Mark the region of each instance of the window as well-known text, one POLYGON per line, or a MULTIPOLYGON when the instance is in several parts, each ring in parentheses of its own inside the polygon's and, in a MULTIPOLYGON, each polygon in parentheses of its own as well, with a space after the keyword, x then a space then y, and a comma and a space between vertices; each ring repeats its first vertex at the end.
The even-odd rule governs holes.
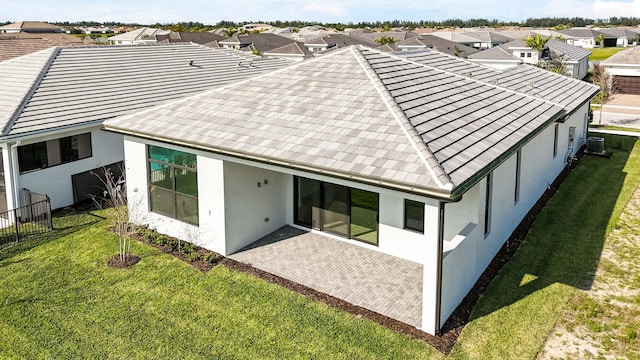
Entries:
POLYGON ((489 234, 491 226, 490 227, 491 221, 491 214, 492 192, 492 173, 488 173, 486 180, 486 192, 485 201, 484 224, 484 232, 485 236, 489 234))
POLYGON ((85 133, 47 141, 24 145, 18 148, 18 159, 20 172, 25 172, 33 170, 41 169, 82 159, 87 158, 92 156, 91 133, 85 133))
POLYGON ((533 57, 532 56, 532 53, 528 52, 527 54, 526 52, 526 57, 529 58, 533 57))
POLYGON ((515 180, 514 199, 514 203, 517 203, 519 199, 520 182, 521 166, 521 149, 519 149, 516 154, 516 163, 515 180))
POLYGON ((48 167, 47 142, 39 142, 37 143, 29 144, 18 147, 18 153, 19 171, 24 172, 37 169, 48 167))
POLYGON ((405 199, 404 206, 404 228, 422 233, 424 233, 424 214, 425 204, 423 203, 411 200, 405 199))
POLYGON ((559 130, 559 125, 557 122, 555 125, 554 131, 554 135, 553 154, 554 159, 557 155, 558 146, 559 130))
POLYGON ((521 58, 524 58, 525 57, 525 53, 521 52, 520 55, 521 58))
POLYGON ((150 211, 158 213, 194 225, 199 224, 198 210, 197 158, 195 154, 149 145, 148 151, 150 211))

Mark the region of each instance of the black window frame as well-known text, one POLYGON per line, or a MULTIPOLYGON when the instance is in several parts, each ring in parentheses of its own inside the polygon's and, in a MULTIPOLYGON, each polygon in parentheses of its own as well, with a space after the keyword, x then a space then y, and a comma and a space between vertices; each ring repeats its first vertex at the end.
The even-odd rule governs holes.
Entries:
POLYGON ((18 162, 19 172, 23 173, 46 168, 48 167, 48 154, 46 141, 43 141, 19 146, 17 150, 18 154, 18 162), (44 154, 44 157, 38 155, 36 154, 44 154), (29 164, 30 166, 26 168, 25 164, 29 164), (40 162, 35 160, 40 157, 40 162), (41 163, 37 166, 36 163, 41 163), (44 165, 42 162, 44 159, 44 165))
POLYGON ((522 156, 521 153, 521 149, 519 149, 516 153, 516 163, 515 176, 514 197, 514 203, 518 203, 520 196, 521 169, 521 165, 522 161, 521 160, 522 156))
MULTIPOLYGON (((86 133, 78 134, 55 139, 22 145, 18 147, 18 157, 19 173, 24 173, 54 167, 60 165, 69 163, 88 158, 93 156, 92 140, 91 131, 86 133), (64 159, 63 143, 69 141, 72 147, 74 136, 77 140, 78 136, 88 135, 89 147, 89 151, 88 155, 80 157, 79 145, 75 152, 74 157, 64 159), (45 163, 38 166, 34 166, 27 168, 24 167, 25 158, 24 152, 30 148, 34 148, 36 145, 41 146, 40 152, 43 151, 45 163), (52 164, 50 162, 47 144, 48 141, 58 141, 58 151, 60 162, 52 164)), ((32 158, 36 156, 32 149, 33 154, 32 158)), ((79 143, 76 139, 76 144, 80 144, 79 143)))
MULTIPOLYGON (((425 203, 409 199, 404 199, 403 214, 403 229, 419 233, 424 234, 425 228, 425 223, 424 219, 425 215, 425 203), (417 228, 413 227, 409 224, 409 220, 408 216, 410 212, 408 211, 409 205, 414 205, 416 209, 420 208, 421 216, 419 220, 422 228, 417 228)), ((418 220, 417 218, 412 220, 418 220)))
POLYGON ((492 203, 493 181, 493 172, 487 174, 486 181, 485 201, 484 222, 484 233, 485 237, 490 234, 491 230, 491 217, 492 203))
POLYGON ((153 213, 168 217, 181 222, 196 226, 199 226, 199 200, 197 176, 197 155, 180 150, 177 150, 154 145, 146 145, 148 192, 148 210, 153 213), (163 187, 159 187, 164 191, 171 192, 172 206, 173 213, 171 214, 154 209, 152 192, 157 185, 153 185, 151 163, 159 164, 162 166, 166 166, 170 175, 172 189, 163 187), (151 146, 165 149, 173 151, 178 151, 186 154, 195 156, 195 162, 193 167, 185 166, 162 160, 152 159, 150 149, 151 146), (182 196, 196 200, 196 222, 189 221, 178 216, 178 196, 182 196), (196 196, 177 190, 178 184, 176 171, 184 171, 193 172, 195 176, 196 196))

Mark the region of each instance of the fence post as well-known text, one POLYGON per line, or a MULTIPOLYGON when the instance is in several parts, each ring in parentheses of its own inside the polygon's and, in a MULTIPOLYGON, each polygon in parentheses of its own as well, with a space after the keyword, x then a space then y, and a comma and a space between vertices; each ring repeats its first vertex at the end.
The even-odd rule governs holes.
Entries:
POLYGON ((48 195, 45 195, 46 200, 46 204, 47 208, 46 215, 48 219, 48 226, 50 230, 53 230, 53 227, 51 210, 50 197, 49 199, 48 195))
POLYGON ((14 215, 14 222, 16 233, 16 242, 19 242, 20 238, 19 227, 19 220, 17 214, 17 209, 13 209, 14 215))

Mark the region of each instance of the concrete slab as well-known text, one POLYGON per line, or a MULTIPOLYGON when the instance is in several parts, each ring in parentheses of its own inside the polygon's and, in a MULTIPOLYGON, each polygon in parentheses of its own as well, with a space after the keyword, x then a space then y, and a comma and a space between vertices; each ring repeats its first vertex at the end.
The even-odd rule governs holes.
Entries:
POLYGON ((285 226, 255 242, 229 257, 237 261, 247 263, 259 269, 301 284, 416 327, 421 326, 423 265, 419 264, 326 236, 302 230, 289 226, 285 226))

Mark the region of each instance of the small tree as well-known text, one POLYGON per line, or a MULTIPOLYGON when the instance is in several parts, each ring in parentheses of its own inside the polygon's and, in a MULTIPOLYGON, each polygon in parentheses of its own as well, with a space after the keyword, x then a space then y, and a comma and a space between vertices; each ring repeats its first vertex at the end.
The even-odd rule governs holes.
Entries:
POLYGON ((137 230, 137 225, 129 221, 129 214, 126 193, 126 184, 123 169, 120 169, 122 175, 117 178, 110 168, 103 167, 100 175, 92 171, 91 174, 97 177, 101 184, 101 188, 103 192, 102 196, 89 195, 95 205, 100 209, 110 208, 112 212, 111 216, 113 232, 117 234, 119 241, 119 250, 118 259, 122 265, 126 265, 138 258, 131 255, 131 237, 137 230))
POLYGON ((608 99, 611 94, 611 80, 610 75, 606 72, 604 67, 599 64, 594 64, 593 69, 591 73, 590 80, 593 84, 600 87, 600 92, 594 99, 594 103, 600 103, 601 105, 607 103, 608 99))
POLYGON ((602 34, 600 34, 596 37, 595 42, 596 40, 596 45, 599 45, 600 47, 604 47, 604 35, 602 34))
POLYGON ((396 39, 393 37, 392 36, 388 37, 385 35, 375 39, 375 42, 381 45, 390 44, 392 44, 396 42, 396 39))

